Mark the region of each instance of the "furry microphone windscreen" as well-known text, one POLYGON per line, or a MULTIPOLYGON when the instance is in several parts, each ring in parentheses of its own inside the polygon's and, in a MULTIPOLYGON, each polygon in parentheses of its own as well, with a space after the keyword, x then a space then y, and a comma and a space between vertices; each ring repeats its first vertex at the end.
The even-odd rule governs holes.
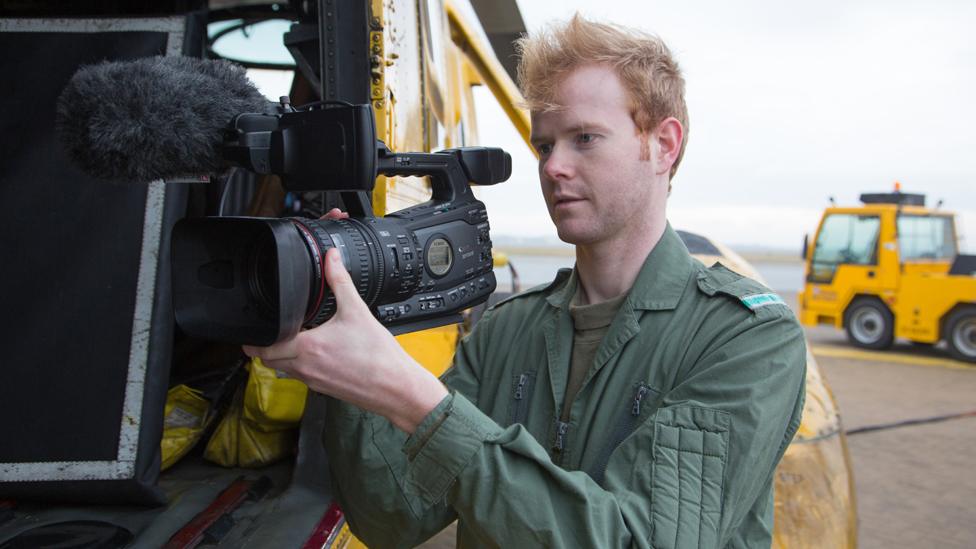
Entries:
POLYGON ((274 113, 276 104, 265 98, 248 79, 243 68, 228 61, 177 57, 154 57, 122 62, 104 62, 79 68, 58 99, 56 124, 60 139, 77 165, 89 175, 107 180, 142 182, 196 174, 217 173, 223 165, 220 150, 224 129, 241 113, 274 113))

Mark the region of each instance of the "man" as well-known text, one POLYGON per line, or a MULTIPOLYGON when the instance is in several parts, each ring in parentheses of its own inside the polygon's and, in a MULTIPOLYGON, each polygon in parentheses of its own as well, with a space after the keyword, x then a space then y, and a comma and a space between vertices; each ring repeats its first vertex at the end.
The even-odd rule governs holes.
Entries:
POLYGON ((762 286, 718 266, 707 269, 692 259, 665 219, 670 181, 683 151, 687 125, 682 77, 667 48, 657 38, 577 18, 523 42, 520 81, 532 113, 532 143, 538 149, 541 189, 560 238, 576 245, 576 269, 560 273, 552 283, 526 292, 492 308, 460 346, 453 367, 440 382, 409 357, 364 306, 336 254, 330 250, 326 274, 339 306, 331 321, 272 348, 245 350, 331 396, 325 438, 339 499, 354 532, 372 546, 408 546, 421 542, 457 517, 459 546, 680 547, 757 547, 771 544, 773 471, 800 422, 806 354, 801 331, 788 309, 762 286))

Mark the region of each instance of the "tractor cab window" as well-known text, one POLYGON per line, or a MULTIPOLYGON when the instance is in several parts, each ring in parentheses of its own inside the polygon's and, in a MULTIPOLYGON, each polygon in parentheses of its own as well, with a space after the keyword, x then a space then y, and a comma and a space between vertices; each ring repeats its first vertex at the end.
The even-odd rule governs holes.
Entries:
POLYGON ((808 280, 812 282, 830 282, 839 264, 872 265, 878 261, 876 252, 880 225, 879 216, 873 216, 850 214, 832 214, 825 218, 816 241, 808 280))
POLYGON ((950 261, 956 256, 956 243, 953 225, 950 217, 942 216, 914 215, 900 215, 897 221, 898 241, 901 261, 922 260, 945 260, 950 261))

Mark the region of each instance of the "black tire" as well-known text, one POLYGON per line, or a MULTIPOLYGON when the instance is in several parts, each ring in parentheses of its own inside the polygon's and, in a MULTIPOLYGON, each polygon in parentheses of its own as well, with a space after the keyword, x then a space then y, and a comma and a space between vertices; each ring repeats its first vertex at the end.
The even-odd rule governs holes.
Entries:
POLYGON ((966 308, 958 310, 948 317, 945 324, 946 328, 945 338, 951 355, 959 360, 976 363, 976 308, 966 308))
POLYGON ((858 347, 877 350, 889 348, 893 341, 894 318, 890 310, 877 300, 868 298, 857 298, 850 304, 845 312, 845 327, 848 338, 851 343, 858 347))

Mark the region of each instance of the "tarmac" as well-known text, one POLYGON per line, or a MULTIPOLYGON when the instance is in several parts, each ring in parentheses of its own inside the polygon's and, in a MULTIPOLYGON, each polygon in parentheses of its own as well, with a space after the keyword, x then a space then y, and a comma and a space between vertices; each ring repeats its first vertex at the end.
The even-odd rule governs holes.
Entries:
POLYGON ((859 521, 859 548, 976 548, 976 473, 973 466, 976 444, 976 366, 950 359, 942 346, 922 347, 898 340, 891 350, 877 352, 858 350, 848 345, 844 332, 826 327, 806 329, 812 350, 835 395, 848 436, 848 442, 853 464, 859 521))

